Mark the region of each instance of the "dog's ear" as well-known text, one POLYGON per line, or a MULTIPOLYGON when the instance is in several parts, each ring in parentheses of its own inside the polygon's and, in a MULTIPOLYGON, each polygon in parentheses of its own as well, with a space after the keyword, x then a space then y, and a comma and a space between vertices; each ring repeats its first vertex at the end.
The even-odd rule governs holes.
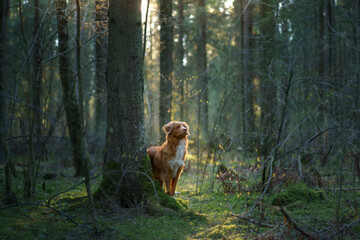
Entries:
POLYGON ((163 126, 164 133, 165 131, 166 135, 169 135, 172 131, 174 126, 174 122, 170 122, 166 124, 163 126))

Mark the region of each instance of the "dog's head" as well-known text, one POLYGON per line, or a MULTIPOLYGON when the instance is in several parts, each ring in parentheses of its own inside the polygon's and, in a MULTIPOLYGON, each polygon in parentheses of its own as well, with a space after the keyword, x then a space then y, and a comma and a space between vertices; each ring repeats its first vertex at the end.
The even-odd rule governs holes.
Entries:
POLYGON ((171 135, 172 136, 176 137, 183 138, 188 135, 190 135, 189 132, 189 127, 185 122, 175 121, 171 121, 163 126, 163 129, 167 136, 171 135))

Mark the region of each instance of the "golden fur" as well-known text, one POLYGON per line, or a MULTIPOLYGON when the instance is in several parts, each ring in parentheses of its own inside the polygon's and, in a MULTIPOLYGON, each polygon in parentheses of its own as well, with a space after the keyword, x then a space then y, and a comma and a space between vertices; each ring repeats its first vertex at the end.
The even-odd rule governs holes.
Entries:
POLYGON ((162 188, 165 182, 165 185, 167 194, 174 196, 177 183, 185 165, 185 160, 187 153, 188 141, 187 137, 189 134, 189 126, 185 122, 173 121, 163 126, 163 129, 166 134, 166 142, 159 146, 154 146, 147 149, 147 153, 151 161, 154 179, 159 181, 162 188))

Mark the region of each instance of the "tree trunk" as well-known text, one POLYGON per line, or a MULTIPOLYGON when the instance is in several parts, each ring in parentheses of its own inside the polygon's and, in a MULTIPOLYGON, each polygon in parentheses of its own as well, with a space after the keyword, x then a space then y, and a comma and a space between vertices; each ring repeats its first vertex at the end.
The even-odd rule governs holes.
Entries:
MULTIPOLYGON (((236 77, 237 80, 234 86, 234 92, 242 93, 243 82, 242 71, 240 70, 242 67, 242 57, 243 59, 242 52, 242 32, 243 34, 242 27, 242 18, 243 4, 243 0, 234 0, 234 8, 236 15, 234 23, 236 27, 235 35, 236 47, 235 61, 237 66, 236 77)), ((242 94, 235 94, 236 98, 235 99, 235 119, 233 128, 236 134, 242 134, 244 131, 243 126, 244 128, 244 116, 243 103, 244 99, 242 94)))
POLYGON ((108 33, 105 33, 107 26, 107 18, 108 0, 98 0, 95 2, 96 12, 96 21, 95 25, 96 35, 95 49, 96 73, 96 98, 95 115, 96 117, 95 122, 95 126, 96 142, 101 145, 105 144, 106 126, 106 111, 107 107, 106 96, 107 89, 106 82, 106 64, 108 41, 108 33))
MULTIPOLYGON (((171 116, 172 90, 172 81, 173 61, 172 57, 173 51, 173 38, 172 5, 172 0, 160 0, 160 21, 161 25, 160 34, 160 102, 159 125, 162 130, 162 126, 167 123, 171 120, 171 116)), ((160 137, 159 142, 163 142, 165 139, 165 133, 162 131, 160 131, 160 137)))
POLYGON ((142 187, 138 172, 141 168, 141 164, 146 154, 144 143, 144 103, 143 98, 144 88, 144 84, 142 72, 142 31, 140 6, 141 0, 129 0, 123 1, 109 0, 109 30, 108 63, 107 81, 108 87, 108 103, 107 118, 106 148, 104 160, 105 172, 102 184, 102 188, 107 194, 115 195, 119 203, 123 206, 128 207, 135 203, 139 203, 142 199, 145 190, 142 187), (111 174, 115 169, 116 173, 111 174))
MULTIPOLYGON (((261 96, 262 96, 260 104, 261 108, 261 115, 260 122, 261 136, 257 140, 257 152, 259 156, 263 156, 264 160, 265 161, 274 146, 275 137, 274 133, 276 130, 276 113, 277 109, 276 98, 277 96, 276 83, 272 81, 272 77, 270 76, 272 73, 271 64, 274 53, 273 50, 275 31, 276 28, 273 11, 275 6, 273 5, 271 0, 266 0, 261 6, 260 12, 263 22, 260 29, 264 40, 263 47, 263 51, 261 55, 261 64, 260 85, 261 96)), ((264 166, 262 178, 263 176, 262 182, 264 185, 266 178, 266 168, 264 166)))
POLYGON ((185 121, 185 100, 184 95, 185 87, 184 89, 185 83, 185 77, 184 70, 185 70, 183 62, 184 60, 184 44, 183 40, 184 36, 184 7, 183 0, 178 0, 178 19, 179 25, 178 23, 179 39, 178 45, 179 47, 179 66, 180 64, 179 73, 179 78, 180 84, 179 82, 180 94, 180 115, 181 121, 185 121))
MULTIPOLYGON (((12 190, 12 165, 11 158, 9 157, 7 145, 5 141, 5 137, 7 136, 8 105, 8 101, 5 96, 8 95, 8 88, 9 84, 6 80, 6 74, 4 56, 3 54, 0 54, 0 164, 5 163, 5 195, 3 199, 3 204, 10 204, 16 202, 16 198, 12 190)), ((6 48, 6 25, 8 14, 7 15, 8 5, 8 0, 1 0, 0 3, 0 51, 6 48)))
MULTIPOLYGON (((8 109, 8 103, 7 98, 3 95, 7 95, 7 83, 5 73, 5 59, 3 54, 0 54, 0 111, 0 133, 1 139, 0 143, 4 143, 0 147, 0 163, 5 163, 6 165, 7 159, 7 148, 5 142, 3 138, 5 134, 6 130, 7 117, 8 109)), ((4 48, 5 50, 6 40, 6 30, 7 12, 6 14, 7 6, 6 7, 7 0, 1 0, 0 11, 1 16, 0 17, 0 47, 1 53, 4 48)))
POLYGON ((59 44, 59 62, 61 83, 63 90, 63 99, 66 116, 67 124, 71 145, 75 170, 75 176, 83 176, 84 172, 85 150, 81 125, 81 118, 80 114, 79 103, 75 89, 75 80, 72 69, 71 56, 69 50, 69 39, 67 25, 66 2, 65 0, 57 0, 57 20, 59 44))
POLYGON ((261 61, 262 73, 261 71, 260 79, 261 83, 260 87, 262 99, 261 104, 261 120, 260 118, 262 132, 265 136, 265 139, 262 141, 263 145, 260 152, 266 156, 270 153, 272 147, 273 137, 273 133, 275 129, 276 111, 276 83, 272 81, 270 74, 271 74, 272 70, 271 62, 274 54, 273 50, 275 30, 276 26, 273 11, 274 7, 275 6, 271 5, 272 0, 266 0, 261 6, 261 16, 264 22, 261 27, 261 33, 264 39, 264 43, 262 43, 263 49, 261 61))
POLYGON ((248 150, 252 149, 251 145, 253 144, 253 133, 255 128, 254 107, 254 94, 252 74, 251 65, 252 57, 251 59, 253 38, 252 37, 252 13, 253 3, 248 2, 245 6, 243 18, 243 80, 243 84, 244 108, 243 106, 244 114, 244 129, 246 134, 245 137, 245 145, 248 150))
MULTIPOLYGON (((321 23, 320 30, 320 38, 321 46, 320 50, 319 81, 322 81, 320 89, 320 95, 322 99, 323 104, 319 108, 320 111, 323 112, 324 119, 322 119, 324 126, 328 125, 327 124, 328 113, 328 109, 325 99, 327 96, 324 94, 329 90, 327 86, 329 86, 324 82, 329 82, 331 74, 331 56, 332 58, 331 49, 331 31, 329 25, 331 25, 331 18, 332 20, 331 11, 331 1, 327 0, 323 0, 320 4, 319 9, 320 25, 321 23)), ((323 138, 323 145, 321 149, 322 154, 325 156, 327 151, 328 134, 329 133, 325 132, 323 138)), ((322 166, 325 166, 327 162, 327 158, 323 157, 321 162, 322 166)))
POLYGON ((33 58, 34 65, 33 66, 33 72, 34 78, 33 77, 32 95, 33 93, 32 101, 33 99, 32 105, 36 108, 34 111, 34 132, 36 136, 35 141, 35 153, 37 158, 40 152, 42 130, 42 123, 41 112, 42 108, 41 105, 42 83, 42 75, 41 64, 42 58, 40 40, 40 11, 39 0, 34 0, 34 29, 33 33, 34 39, 34 50, 33 48, 34 53, 33 58))
POLYGON ((75 37, 76 43, 76 63, 77 79, 79 96, 80 118, 80 126, 82 134, 82 144, 84 151, 83 156, 83 167, 84 167, 83 171, 85 178, 85 185, 87 193, 89 206, 90 210, 90 214, 92 219, 94 232, 97 233, 99 228, 97 222, 97 217, 92 193, 90 183, 90 176, 88 164, 89 159, 87 147, 86 137, 86 133, 84 125, 84 114, 83 97, 82 86, 81 63, 81 13, 80 0, 76 0, 76 39, 75 37))
POLYGON ((200 114, 199 113, 200 118, 198 124, 202 125, 201 126, 202 132, 202 139, 207 139, 208 129, 209 128, 208 121, 208 96, 207 91, 208 93, 207 86, 208 81, 207 74, 207 62, 206 45, 207 41, 206 36, 206 11, 205 0, 198 0, 198 9, 197 13, 199 32, 199 36, 197 46, 197 69, 199 77, 199 85, 200 83, 199 89, 201 90, 199 94, 200 114))

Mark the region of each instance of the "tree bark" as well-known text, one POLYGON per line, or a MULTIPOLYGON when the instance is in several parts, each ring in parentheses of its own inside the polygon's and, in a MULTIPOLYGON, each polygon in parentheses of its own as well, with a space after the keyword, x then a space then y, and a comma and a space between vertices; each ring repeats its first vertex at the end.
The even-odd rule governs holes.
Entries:
MULTIPOLYGON (((325 93, 329 90, 326 83, 330 81, 331 71, 331 63, 332 59, 331 48, 331 32, 330 28, 332 17, 330 0, 324 0, 319 2, 319 10, 320 26, 319 31, 320 39, 320 52, 319 75, 319 81, 322 81, 318 84, 321 86, 319 92, 321 99, 324 104, 319 106, 320 111, 324 113, 322 121, 324 125, 327 125, 328 113, 328 107, 324 100, 327 97, 325 93)), ((324 133, 323 141, 323 145, 320 150, 324 156, 326 155, 328 138, 328 134, 324 133)), ((327 161, 327 157, 323 157, 321 162, 322 166, 325 166, 327 161)))
MULTIPOLYGON (((7 162, 7 148, 3 139, 6 130, 6 126, 8 107, 8 102, 4 95, 7 95, 7 83, 5 80, 5 59, 4 54, 0 54, 0 110, 0 130, 2 134, 0 135, 2 138, 0 139, 2 144, 0 148, 0 163, 7 162)), ((7 18, 6 14, 7 6, 6 7, 7 0, 1 0, 0 11, 1 16, 0 17, 0 50, 5 49, 6 39, 6 24, 7 18)))
MULTIPOLYGON (((273 50, 275 30, 276 28, 273 10, 275 6, 273 5, 271 0, 265 0, 261 6, 260 12, 262 20, 261 31, 261 35, 263 36, 264 42, 262 43, 263 49, 261 56, 261 64, 260 85, 261 96, 262 96, 260 104, 261 108, 260 127, 262 137, 257 138, 257 152, 259 156, 263 156, 265 162, 274 146, 276 126, 276 114, 277 110, 276 97, 277 96, 276 83, 271 79, 272 69, 271 62, 274 54, 273 50)), ((264 166, 262 178, 262 182, 264 185, 266 178, 266 166, 264 166)))
POLYGON ((34 132, 36 136, 35 145, 35 155, 40 154, 41 149, 38 147, 42 145, 40 140, 42 133, 41 103, 42 87, 42 73, 41 64, 42 58, 40 41, 40 9, 39 0, 34 0, 34 29, 33 33, 34 39, 34 50, 33 48, 34 53, 33 58, 33 73, 34 77, 33 80, 32 93, 33 95, 32 100, 33 100, 32 104, 36 109, 34 112, 34 132))
POLYGON ((184 36, 184 7, 183 0, 178 0, 178 19, 179 25, 178 23, 179 39, 178 43, 179 51, 179 67, 180 65, 179 72, 179 78, 180 84, 179 82, 180 94, 180 115, 181 121, 185 121, 185 98, 184 94, 185 90, 184 85, 185 87, 185 79, 184 70, 185 68, 183 63, 184 59, 184 44, 183 40, 184 36))
MULTIPOLYGON (((234 90, 239 93, 242 93, 243 83, 242 70, 241 72, 242 66, 242 61, 243 57, 242 52, 243 45, 242 32, 243 34, 242 27, 243 29, 242 22, 243 0, 234 0, 234 8, 236 15, 234 23, 236 26, 235 36, 236 46, 236 52, 235 57, 236 55, 235 61, 237 66, 236 77, 237 80, 234 86, 234 90)), ((244 107, 243 103, 244 99, 242 94, 236 94, 235 103, 235 114, 234 129, 237 134, 241 134, 245 131, 243 121, 244 123, 244 112, 243 107, 244 107)))
MULTIPOLYGON (((160 101, 159 126, 160 128, 171 120, 171 111, 172 95, 173 61, 172 57, 173 51, 173 32, 172 9, 173 9, 172 0, 160 0, 160 15, 159 17, 161 25, 160 34, 160 101)), ((159 142, 163 142, 165 139, 165 133, 162 131, 160 131, 160 137, 159 142)))
POLYGON ((142 30, 140 6, 141 0, 127 0, 123 1, 109 0, 109 30, 108 63, 107 81, 108 87, 108 103, 112 104, 108 106, 107 113, 107 130, 104 163, 106 176, 103 177, 102 187, 105 192, 116 196, 119 203, 123 206, 128 207, 135 203, 141 202, 144 192, 137 171, 141 170, 141 164, 146 154, 144 142, 144 103, 143 99, 144 85, 142 70, 142 30), (114 170, 118 172, 110 174, 114 170), (116 182, 111 180, 116 179, 116 182))
POLYGON ((252 48, 253 44, 252 29, 252 15, 253 3, 248 0, 244 10, 243 21, 243 75, 243 93, 244 99, 243 103, 244 117, 244 129, 246 134, 245 137, 245 144, 248 149, 253 143, 253 133, 255 129, 254 106, 254 93, 251 64, 252 58, 252 48))
POLYGON ((73 156, 73 160, 75 169, 75 176, 84 176, 84 163, 86 156, 82 130, 79 103, 75 89, 75 80, 72 69, 71 56, 69 49, 69 39, 67 25, 66 2, 65 0, 57 0, 57 21, 59 45, 59 63, 61 83, 63 91, 63 99, 66 116, 68 130, 70 138, 71 148, 73 156))
POLYGON ((199 85, 200 83, 199 89, 201 90, 199 94, 200 114, 201 119, 198 119, 201 126, 202 132, 202 139, 207 139, 208 130, 209 126, 208 121, 208 101, 207 86, 208 82, 207 73, 207 60, 206 45, 207 41, 206 32, 206 9, 205 0, 198 0, 197 19, 198 17, 199 36, 197 44, 197 69, 199 77, 199 85))
MULTIPOLYGON (((8 101, 5 96, 8 94, 8 81, 6 81, 5 58, 4 54, 0 54, 0 164, 5 163, 5 195, 3 199, 4 204, 10 204, 16 202, 16 198, 13 192, 12 187, 12 163, 8 153, 8 148, 5 139, 8 133, 7 129, 8 111, 8 101)), ((8 16, 8 0, 1 0, 0 3, 0 51, 6 48, 6 24, 8 16)))
POLYGON ((86 138, 86 133, 84 125, 84 114, 83 97, 82 86, 81 63, 81 13, 80 0, 76 0, 76 39, 75 37, 76 43, 76 63, 77 79, 79 96, 80 118, 80 124, 82 135, 82 144, 84 149, 83 157, 84 155, 83 162, 83 167, 84 167, 83 171, 85 179, 85 185, 87 193, 89 206, 90 210, 90 214, 92 219, 94 232, 97 233, 99 229, 97 222, 97 218, 95 206, 91 189, 90 180, 90 176, 88 162, 90 160, 88 154, 86 138))
POLYGON ((104 32, 107 30, 107 18, 108 0, 96 0, 95 4, 96 10, 95 28, 96 32, 95 48, 96 74, 96 90, 95 121, 95 126, 96 142, 101 145, 105 144, 106 128, 106 111, 107 107, 106 96, 107 91, 106 80, 106 64, 108 41, 108 33, 104 32))

